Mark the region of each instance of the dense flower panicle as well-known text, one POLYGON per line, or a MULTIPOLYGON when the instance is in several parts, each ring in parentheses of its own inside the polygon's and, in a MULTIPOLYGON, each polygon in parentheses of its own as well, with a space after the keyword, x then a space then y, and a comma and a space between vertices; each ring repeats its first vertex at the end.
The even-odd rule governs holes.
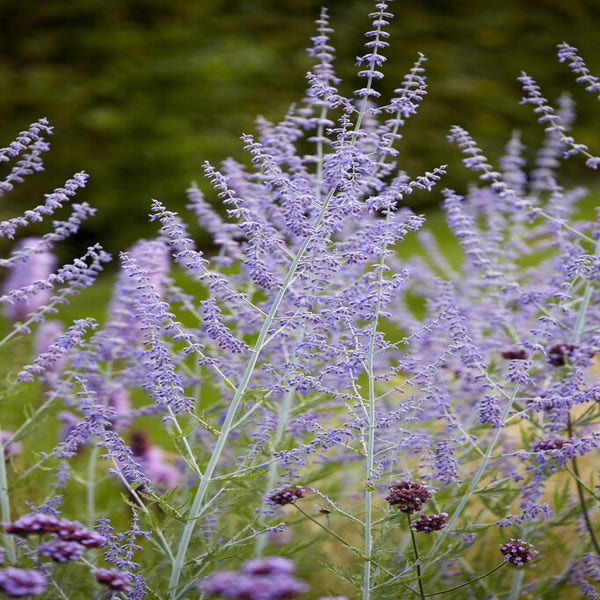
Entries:
POLYGON ((302 486, 296 486, 294 487, 289 487, 281 488, 272 492, 268 495, 266 500, 268 504, 275 505, 284 505, 293 503, 304 496, 305 490, 302 486))
POLYGON ((21 569, 14 567, 6 567, 0 570, 0 590, 11 597, 23 597, 42 594, 46 589, 46 578, 41 572, 30 569, 21 569))
POLYGON ((408 480, 401 480, 400 482, 393 484, 389 487, 389 492, 385 499, 390 504, 397 507, 402 512, 408 514, 413 514, 420 511, 423 505, 430 499, 432 492, 428 488, 421 484, 408 480))
POLYGON ((526 563, 531 561, 534 556, 539 552, 534 549, 533 545, 526 542, 520 539, 511 538, 510 542, 500 545, 500 552, 505 556, 505 561, 518 566, 522 566, 526 563))
POLYGON ((428 533, 442 529, 446 526, 448 515, 447 513, 439 513, 441 514, 426 515, 422 515, 414 521, 411 524, 415 531, 428 533))
POLYGON ((600 555, 595 552, 585 552, 579 560, 574 561, 570 567, 568 575, 568 583, 574 585, 578 585, 583 597, 590 598, 594 600, 598 598, 597 586, 600 581, 600 555))
POLYGON ((151 220, 159 220, 161 224, 160 232, 166 242, 170 247, 175 262, 182 265, 192 273, 198 275, 201 279, 207 272, 208 261, 203 256, 202 252, 196 250, 194 242, 188 237, 187 233, 186 226, 176 213, 168 210, 160 203, 160 202, 153 200, 152 207, 151 220))

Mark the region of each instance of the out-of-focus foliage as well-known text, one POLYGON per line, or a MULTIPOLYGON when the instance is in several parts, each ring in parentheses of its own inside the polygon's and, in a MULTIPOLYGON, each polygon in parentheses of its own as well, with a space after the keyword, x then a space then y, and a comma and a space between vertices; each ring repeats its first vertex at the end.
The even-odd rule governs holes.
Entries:
MULTIPOLYGON (((155 231, 146 218, 151 197, 156 197, 176 210, 185 210, 184 190, 191 180, 202 180, 200 165, 206 159, 217 162, 228 156, 242 157, 239 133, 252 131, 257 113, 276 121, 304 91, 304 73, 312 63, 305 53, 321 3, 329 7, 336 30, 333 38, 339 57, 336 63, 347 90, 357 86, 353 57, 362 52, 363 35, 373 3, 369 0, 251 0, 3 0, 0 4, 0 117, 1 139, 7 142, 31 121, 45 115, 56 128, 45 174, 35 176, 13 196, 15 214, 81 168, 90 173, 92 179, 83 197, 100 210, 83 235, 101 240, 110 251, 120 250, 139 237, 155 231)), ((535 135, 529 108, 519 106, 520 90, 514 78, 524 69, 543 83, 544 90, 557 95, 570 79, 568 69, 551 59, 555 45, 564 40, 578 47, 592 69, 600 70, 600 50, 595 37, 600 21, 600 4, 595 0, 477 0, 405 0, 391 4, 396 17, 391 28, 394 37, 383 87, 390 92, 397 85, 419 51, 428 56, 429 96, 411 128, 410 143, 403 147, 402 164, 412 175, 441 163, 450 163, 449 184, 460 185, 463 169, 451 170, 460 160, 443 139, 451 123, 464 124, 495 159, 513 127, 523 128, 526 137, 535 135)), ((598 149, 593 137, 600 124, 592 99, 583 94, 578 109, 579 120, 578 139, 598 149)), ((13 207, 2 206, 0 217, 12 215, 13 207)))

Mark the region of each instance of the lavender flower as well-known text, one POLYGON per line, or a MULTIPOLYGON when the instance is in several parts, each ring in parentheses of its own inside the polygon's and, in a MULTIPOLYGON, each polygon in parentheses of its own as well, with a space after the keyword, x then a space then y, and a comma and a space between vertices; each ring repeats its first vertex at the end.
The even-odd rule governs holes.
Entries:
POLYGON ((571 70, 578 76, 576 80, 578 83, 582 83, 586 85, 586 91, 592 93, 596 93, 600 92, 600 82, 599 78, 591 74, 584 61, 578 53, 576 48, 565 42, 558 44, 558 57, 560 62, 568 62, 571 70))
POLYGON ((46 577, 38 571, 29 569, 21 569, 14 567, 7 567, 0 570, 0 589, 10 597, 22 597, 42 594, 46 588, 46 577))
POLYGON ((51 288, 45 281, 55 269, 57 262, 55 255, 47 250, 42 238, 30 237, 21 240, 16 244, 11 257, 11 270, 4 283, 3 288, 4 313, 14 321, 25 321, 28 315, 46 304, 49 300, 52 294, 51 288), (14 293, 18 292, 18 296, 14 293))

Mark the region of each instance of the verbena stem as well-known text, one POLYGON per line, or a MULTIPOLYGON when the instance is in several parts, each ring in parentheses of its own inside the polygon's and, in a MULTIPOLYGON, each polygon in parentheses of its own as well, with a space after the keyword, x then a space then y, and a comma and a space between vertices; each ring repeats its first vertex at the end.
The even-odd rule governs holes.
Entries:
POLYGON ((408 528, 411 536, 411 540, 413 548, 415 559, 418 585, 419 589, 419 593, 421 600, 423 600, 426 596, 424 592, 424 588, 422 578, 421 566, 419 560, 419 554, 416 539, 415 533, 411 523, 411 519, 410 514, 406 513, 408 528))
MULTIPOLYGON (((4 445, 0 439, 0 507, 2 519, 2 522, 6 523, 11 521, 10 501, 8 491, 8 486, 6 470, 6 456, 4 450, 4 445)), ((16 563, 16 551, 13 536, 5 533, 3 537, 7 555, 8 561, 11 565, 16 563)))

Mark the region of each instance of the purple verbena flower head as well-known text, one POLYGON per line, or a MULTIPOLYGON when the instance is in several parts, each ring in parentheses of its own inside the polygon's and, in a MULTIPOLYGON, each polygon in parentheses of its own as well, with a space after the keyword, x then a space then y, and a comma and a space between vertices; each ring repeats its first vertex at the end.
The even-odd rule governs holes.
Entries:
POLYGON ((429 533, 443 529, 446 526, 448 514, 446 513, 439 513, 441 514, 425 515, 421 515, 419 518, 412 522, 412 526, 415 531, 429 533))
POLYGON ((538 551, 534 549, 533 545, 526 542, 520 539, 511 538, 510 542, 500 545, 500 552, 505 556, 505 561, 518 566, 522 566, 526 563, 531 561, 534 555, 538 554, 538 551))
POLYGON ((75 525, 72 527, 66 527, 57 532, 62 539, 68 541, 73 541, 87 548, 98 548, 104 546, 106 543, 106 539, 98 533, 90 530, 76 522, 71 522, 75 525))
POLYGON ((4 523, 4 527, 7 533, 24 537, 31 534, 42 534, 46 532, 55 532, 60 528, 59 521, 55 516, 41 513, 31 513, 20 517, 11 523, 4 523))
POLYGON ((572 357, 577 348, 574 344, 560 343, 554 345, 548 350, 547 357, 548 363, 557 367, 564 366, 572 357))
POLYGON ((246 573, 253 575, 266 575, 278 573, 287 574, 293 573, 295 569, 295 565, 292 560, 278 556, 272 556, 258 559, 253 559, 246 561, 242 564, 241 570, 246 573))
POLYGON ((57 540, 59 539, 46 542, 44 542, 38 545, 37 550, 42 554, 60 563, 76 560, 82 556, 85 549, 86 548, 76 541, 57 540))
POLYGON ((131 433, 130 444, 133 455, 153 485, 160 489, 158 490, 171 489, 177 486, 181 478, 181 473, 177 468, 165 461, 163 450, 157 446, 150 444, 149 440, 145 431, 141 430, 136 430, 131 433))
POLYGON ((532 443, 532 449, 537 452, 542 451, 554 450, 562 448, 567 441, 566 439, 558 437, 549 437, 549 438, 538 440, 532 443))
POLYGON ((516 349, 511 349, 500 352, 502 357, 508 360, 527 360, 527 353, 525 349, 520 348, 516 349))
POLYGON ((14 567, 7 567, 0 570, 0 590, 11 597, 22 597, 41 594, 45 591, 46 585, 46 579, 44 575, 36 570, 28 569, 21 569, 14 567))
POLYGON ((286 487, 275 490, 268 495, 266 500, 268 504, 275 505, 284 505, 293 503, 304 496, 305 490, 302 486, 297 486, 293 487, 286 487))
POLYGON ((397 507, 402 513, 411 514, 420 511, 424 503, 428 501, 432 493, 429 489, 421 484, 408 480, 403 480, 390 486, 388 496, 385 498, 388 503, 397 507))
POLYGON ((242 571, 224 571, 215 573, 199 584, 199 588, 204 593, 217 595, 234 600, 281 600, 294 597, 309 590, 307 584, 291 575, 295 568, 293 561, 277 556, 246 561, 242 566, 242 571))
POLYGON ((131 578, 130 574, 116 569, 111 569, 101 568, 93 571, 93 573, 97 581, 116 591, 126 591, 131 578))

